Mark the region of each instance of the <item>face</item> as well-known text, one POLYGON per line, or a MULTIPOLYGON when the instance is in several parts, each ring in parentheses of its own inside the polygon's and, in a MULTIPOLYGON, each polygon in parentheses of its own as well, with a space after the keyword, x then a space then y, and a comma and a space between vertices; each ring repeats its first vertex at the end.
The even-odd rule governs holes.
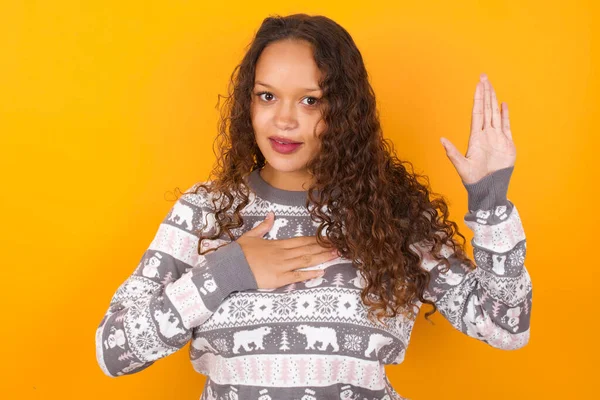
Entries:
POLYGON ((303 41, 285 41, 273 42, 264 49, 257 61, 251 108, 251 119, 257 143, 267 162, 271 174, 285 175, 290 178, 298 178, 306 174, 305 166, 316 154, 320 148, 320 135, 325 127, 321 112, 322 100, 322 92, 318 84, 321 74, 314 60, 311 45, 303 41), (284 153, 277 151, 277 145, 272 139, 277 136, 286 140, 301 143, 297 146, 278 146, 284 153), (288 149, 294 150, 288 154, 284 152, 288 149))

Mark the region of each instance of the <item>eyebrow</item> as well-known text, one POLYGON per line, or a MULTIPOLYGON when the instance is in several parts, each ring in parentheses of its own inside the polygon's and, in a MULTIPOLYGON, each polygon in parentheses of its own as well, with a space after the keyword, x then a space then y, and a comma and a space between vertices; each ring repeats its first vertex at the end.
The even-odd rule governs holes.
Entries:
MULTIPOLYGON (((258 81, 256 81, 255 84, 258 84, 269 88, 274 89, 274 87, 265 83, 258 81)), ((306 88, 302 90, 304 90, 307 92, 319 91, 322 89, 318 88, 306 88)))

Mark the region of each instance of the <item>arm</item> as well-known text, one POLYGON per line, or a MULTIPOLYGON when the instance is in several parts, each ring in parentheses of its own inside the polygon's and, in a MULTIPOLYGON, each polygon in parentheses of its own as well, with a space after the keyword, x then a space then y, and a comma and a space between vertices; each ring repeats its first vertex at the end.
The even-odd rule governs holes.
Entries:
POLYGON ((475 233, 472 242, 476 269, 472 270, 462 264, 458 258, 453 257, 452 249, 446 245, 442 253, 450 263, 450 269, 446 272, 446 266, 427 256, 423 258, 422 266, 430 272, 431 278, 425 297, 434 301, 442 315, 457 329, 496 348, 508 350, 522 348, 529 341, 532 300, 532 284, 527 270, 524 265, 526 246, 525 236, 519 215, 515 206, 506 196, 508 185, 514 166, 498 170, 471 184, 462 184, 467 188, 469 212, 464 217, 466 225, 475 233))
MULTIPOLYGON (((198 194, 186 194, 180 197, 160 225, 154 238, 134 272, 122 283, 113 296, 108 309, 96 331, 96 351, 97 361, 103 372, 110 377, 136 373, 146 368, 159 359, 175 352, 184 346, 192 337, 192 328, 203 323, 215 312, 221 302, 232 292, 257 288, 256 280, 238 243, 233 241, 203 256, 198 254, 198 230, 206 219, 214 221, 214 213, 201 193, 205 193, 201 188, 198 194)), ((203 241, 204 249, 214 248, 225 240, 203 241)))

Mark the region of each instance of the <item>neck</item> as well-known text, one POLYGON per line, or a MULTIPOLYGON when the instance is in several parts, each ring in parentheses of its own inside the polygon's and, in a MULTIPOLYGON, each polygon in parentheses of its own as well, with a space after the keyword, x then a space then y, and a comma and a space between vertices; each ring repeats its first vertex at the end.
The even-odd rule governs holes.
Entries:
POLYGON ((311 175, 305 170, 286 172, 278 171, 268 164, 266 164, 259 172, 261 177, 270 185, 279 189, 291 191, 307 191, 312 181, 311 175))

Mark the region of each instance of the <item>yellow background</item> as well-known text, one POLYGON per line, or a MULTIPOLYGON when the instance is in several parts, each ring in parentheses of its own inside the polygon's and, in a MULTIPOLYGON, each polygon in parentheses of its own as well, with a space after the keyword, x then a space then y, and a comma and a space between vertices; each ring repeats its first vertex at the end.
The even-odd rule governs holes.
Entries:
POLYGON ((2 233, 1 398, 31 399, 198 399, 205 377, 194 372, 187 354, 188 346, 139 373, 110 380, 96 364, 94 334, 113 293, 134 269, 172 204, 169 193, 206 178, 214 159, 212 144, 216 133, 218 93, 225 94, 229 76, 264 18, 270 14, 306 13, 327 15, 349 30, 361 51, 377 95, 385 135, 394 141, 400 157, 414 162, 417 171, 429 175, 433 190, 449 198, 452 215, 469 241, 473 237, 462 221, 466 208, 467 195, 438 138, 444 136, 466 151, 474 89, 481 71, 487 73, 501 101, 507 101, 518 155, 509 193, 522 218, 528 241, 526 264, 534 284, 530 344, 517 351, 500 351, 456 331, 437 313, 431 326, 419 315, 404 364, 386 368, 397 392, 412 399, 467 399, 590 398, 596 382, 598 351, 596 318, 598 278, 598 145, 598 82, 598 32, 592 32, 598 16, 591 0, 550 1, 317 2, 251 1, 205 3, 201 1, 5 1, 0 2, 0 114, 3 228, 2 233))

